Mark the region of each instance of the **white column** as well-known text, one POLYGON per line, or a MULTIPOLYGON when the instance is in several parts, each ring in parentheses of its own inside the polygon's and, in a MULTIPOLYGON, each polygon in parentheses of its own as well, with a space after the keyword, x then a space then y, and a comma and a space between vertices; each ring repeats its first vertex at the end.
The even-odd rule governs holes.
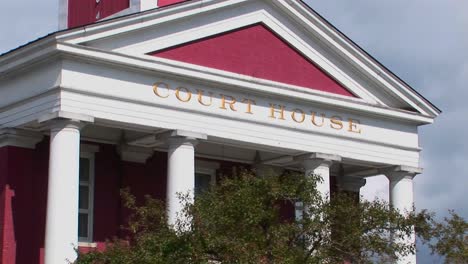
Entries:
MULTIPOLYGON (((400 211, 400 213, 405 214, 413 211, 414 202, 413 187, 413 179, 420 170, 421 169, 417 169, 409 171, 402 171, 400 166, 393 169, 384 173, 389 180, 389 197, 390 205, 394 208, 400 211)), ((404 257, 400 257, 397 263, 400 264, 409 264, 407 263, 416 264, 416 254, 411 254, 404 257)), ((413 232, 410 236, 401 241, 396 242, 404 243, 408 245, 415 245, 416 241, 415 233, 413 232)))
POLYGON ((318 175, 322 177, 322 181, 317 183, 317 190, 321 193, 324 198, 328 199, 330 192, 330 168, 333 162, 341 162, 341 157, 334 155, 319 153, 313 153, 311 154, 307 154, 296 157, 295 156, 295 160, 301 162, 305 172, 305 176, 318 175))
POLYGON ((324 198, 329 199, 330 191, 330 168, 332 164, 332 160, 316 159, 309 159, 303 161, 304 168, 306 177, 309 177, 313 175, 318 175, 322 178, 322 182, 317 182, 317 190, 324 198))
POLYGON ((47 207, 45 242, 45 263, 50 264, 63 264, 75 261, 77 256, 75 249, 78 245, 78 218, 79 174, 80 136, 80 130, 82 126, 78 121, 59 120, 61 121, 52 121, 50 133, 50 146, 49 169, 47 207))
POLYGON ((189 194, 189 199, 193 199, 193 193, 195 186, 195 147, 197 140, 193 138, 181 137, 173 137, 169 139, 167 185, 167 196, 166 198, 168 214, 168 222, 170 225, 174 225, 183 208, 183 205, 178 197, 178 194, 189 194))
MULTIPOLYGON (((330 168, 334 161, 339 162, 342 158, 336 155, 332 155, 320 153, 312 153, 295 157, 294 160, 301 162, 304 169, 305 176, 320 175, 322 181, 317 183, 317 190, 322 196, 325 200, 329 200, 330 190, 330 168)), ((304 204, 301 202, 296 202, 295 207, 295 217, 297 221, 302 220, 303 216, 304 204)))

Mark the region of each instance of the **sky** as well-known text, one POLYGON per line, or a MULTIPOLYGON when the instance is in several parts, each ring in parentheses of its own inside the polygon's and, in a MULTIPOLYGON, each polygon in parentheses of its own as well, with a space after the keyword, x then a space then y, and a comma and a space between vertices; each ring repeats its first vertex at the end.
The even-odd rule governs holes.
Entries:
MULTIPOLYGON (((420 128, 420 143, 423 149, 421 162, 424 172, 415 178, 415 195, 416 207, 429 209, 445 216, 448 209, 453 209, 468 219, 468 210, 466 194, 468 187, 468 171, 465 167, 468 162, 468 104, 465 100, 468 96, 468 14, 468 1, 462 0, 305 0, 309 5, 369 53, 437 106, 443 111, 434 124, 420 128)), ((22 1, 5 1, 0 10, 0 54, 54 31, 57 29, 57 0, 24 0, 22 1)), ((370 178, 361 193, 367 198, 379 197, 388 200, 388 182, 384 176, 370 178)), ((419 263, 440 263, 442 259, 430 256, 422 246, 418 257, 419 263)))
MULTIPOLYGON (((468 1, 463 0, 308 0, 308 4, 359 45, 442 110, 443 112, 432 125, 420 127, 420 144, 423 148, 421 162, 424 172, 415 178, 415 204, 417 209, 426 208, 445 216, 448 209, 454 209, 467 219, 468 211, 466 192, 468 191, 468 171, 465 167, 468 162, 468 105, 465 100, 468 96, 468 14, 468 1)), ((362 191, 365 198, 379 197, 388 199, 388 182, 384 176, 369 179, 362 191)), ((420 247, 421 253, 417 255, 419 263, 440 263, 442 259, 428 255, 427 249, 420 247)))

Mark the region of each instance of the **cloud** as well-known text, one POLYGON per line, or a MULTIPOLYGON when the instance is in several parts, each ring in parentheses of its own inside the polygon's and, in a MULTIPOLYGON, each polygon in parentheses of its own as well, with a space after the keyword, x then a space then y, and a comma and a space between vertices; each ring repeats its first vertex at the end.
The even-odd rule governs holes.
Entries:
MULTIPOLYGON (((445 216, 448 208, 455 208, 463 217, 468 218, 468 209, 466 205, 466 192, 468 184, 468 173, 466 169, 468 158, 468 125, 467 121, 468 105, 465 101, 468 96, 468 35, 467 1, 448 0, 444 1, 434 0, 415 0, 411 1, 399 0, 386 1, 364 0, 349 1, 345 0, 306 1, 318 12, 385 65, 443 110, 443 114, 436 120, 435 124, 420 128, 420 143, 423 148, 421 164, 425 172, 415 178, 415 198, 417 208, 427 208, 445 216)), ((377 196, 388 199, 388 182, 383 176, 368 179, 368 183, 361 191, 366 198, 377 196)), ((440 263, 442 259, 429 255, 428 249, 420 246, 418 256, 419 261, 423 263, 440 263)))

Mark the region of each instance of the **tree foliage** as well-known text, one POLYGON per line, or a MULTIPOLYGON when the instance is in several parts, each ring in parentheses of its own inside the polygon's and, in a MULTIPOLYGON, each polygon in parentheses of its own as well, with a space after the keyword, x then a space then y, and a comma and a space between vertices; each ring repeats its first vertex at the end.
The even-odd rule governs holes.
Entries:
POLYGON ((218 185, 196 197, 195 201, 191 201, 187 195, 181 197, 185 204, 184 211, 175 226, 168 226, 164 203, 147 197, 144 206, 137 206, 134 197, 126 190, 122 194, 127 206, 133 213, 127 228, 130 236, 124 240, 116 239, 108 243, 106 252, 94 252, 78 256, 77 264, 109 264, 206 263, 345 263, 391 263, 399 256, 415 253, 414 245, 398 242, 411 235, 415 227, 424 242, 429 243, 434 253, 445 255, 448 263, 467 263, 467 222, 454 213, 442 223, 435 221, 433 214, 426 212, 401 214, 382 201, 365 201, 357 202, 357 196, 344 193, 337 194, 328 199, 321 196, 315 185, 322 179, 315 174, 308 177, 290 172, 280 176, 256 177, 252 171, 241 171, 238 176, 223 179, 218 185), (303 217, 299 219, 285 219, 281 213, 283 207, 293 208, 294 204, 303 204, 303 217))

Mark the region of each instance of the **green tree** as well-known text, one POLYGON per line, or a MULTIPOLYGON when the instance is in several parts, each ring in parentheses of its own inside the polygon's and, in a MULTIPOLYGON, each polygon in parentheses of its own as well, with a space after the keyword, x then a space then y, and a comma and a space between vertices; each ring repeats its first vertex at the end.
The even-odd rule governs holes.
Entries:
POLYGON ((412 234, 415 226, 423 241, 430 244, 433 252, 447 256, 447 263, 467 263, 467 228, 465 220, 452 212, 452 217, 441 224, 434 220, 434 215, 425 211, 417 214, 411 213, 403 215, 391 208, 383 201, 362 201, 358 203, 354 195, 346 194, 336 194, 330 199, 325 199, 317 192, 316 185, 322 179, 315 174, 308 177, 290 172, 280 176, 256 177, 252 171, 241 171, 238 176, 223 179, 218 185, 196 197, 195 201, 190 201, 187 196, 183 196, 185 207, 183 214, 175 226, 167 226, 165 207, 162 202, 147 197, 144 206, 137 206, 134 197, 126 190, 122 194, 127 206, 133 213, 127 228, 132 239, 111 241, 105 252, 94 252, 79 256, 77 264, 110 264, 197 263, 343 263, 347 261, 351 263, 390 263, 398 256, 414 253, 414 246, 396 242, 391 237, 403 238, 412 234), (288 205, 291 209, 296 202, 302 203, 304 207, 302 219, 293 220, 281 218, 281 209, 288 205))
POLYGON ((431 250, 433 254, 437 254, 445 257, 445 263, 458 264, 464 264, 468 263, 468 224, 465 219, 462 218, 453 211, 449 211, 449 217, 444 217, 443 221, 435 221, 435 214, 425 214, 430 216, 426 218, 426 221, 422 221, 422 225, 420 226, 418 234, 423 243, 427 244, 431 250))

